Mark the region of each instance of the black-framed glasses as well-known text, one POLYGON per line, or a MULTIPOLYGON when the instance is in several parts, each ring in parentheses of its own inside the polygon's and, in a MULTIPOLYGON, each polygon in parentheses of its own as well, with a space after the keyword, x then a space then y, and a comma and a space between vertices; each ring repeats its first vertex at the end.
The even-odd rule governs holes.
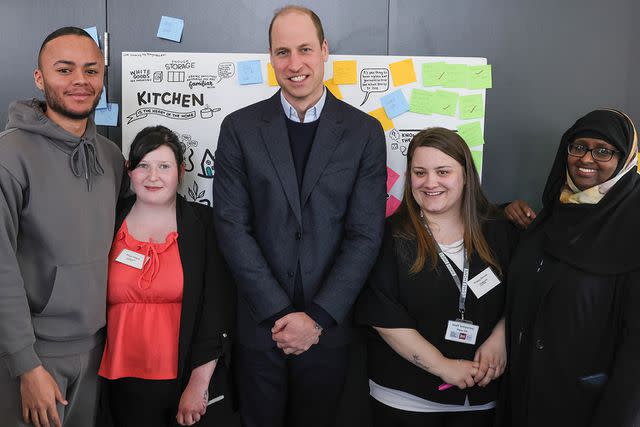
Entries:
POLYGON ((571 156, 580 158, 584 157, 587 152, 590 152, 592 157, 594 161, 601 162, 606 162, 612 159, 615 154, 619 153, 619 151, 607 149, 608 148, 598 147, 590 149, 586 146, 581 144, 576 143, 572 143, 568 145, 568 154, 571 156))

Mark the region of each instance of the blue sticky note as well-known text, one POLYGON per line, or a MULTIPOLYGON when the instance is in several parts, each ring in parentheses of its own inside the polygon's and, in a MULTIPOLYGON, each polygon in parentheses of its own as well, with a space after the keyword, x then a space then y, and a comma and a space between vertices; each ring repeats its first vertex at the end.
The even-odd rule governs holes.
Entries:
POLYGON ((104 109, 108 107, 107 102, 106 89, 104 86, 103 88, 99 102, 96 107, 96 109, 104 109))
POLYGON ((380 100, 383 107, 388 117, 392 119, 408 111, 409 111, 410 107, 401 89, 399 89, 387 95, 383 96, 380 100))
POLYGON ((165 16, 162 16, 160 22, 157 34, 157 37, 170 40, 180 43, 184 27, 184 22, 182 19, 165 16))
POLYGON ((237 63, 237 68, 238 80, 240 85, 258 84, 263 83, 261 60, 250 60, 248 61, 241 61, 237 63))
POLYGON ((108 103, 107 108, 101 109, 96 109, 95 112, 94 121, 96 125, 109 126, 117 126, 118 122, 118 117, 119 107, 117 103, 108 103))
POLYGON ((97 32, 97 28, 94 26, 95 27, 84 28, 84 32, 85 30, 94 40, 98 45, 99 47, 99 41, 97 32))

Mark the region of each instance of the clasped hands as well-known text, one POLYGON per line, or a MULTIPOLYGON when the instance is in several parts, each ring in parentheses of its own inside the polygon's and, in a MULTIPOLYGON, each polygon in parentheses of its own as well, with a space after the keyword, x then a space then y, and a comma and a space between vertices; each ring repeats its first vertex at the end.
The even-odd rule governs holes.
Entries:
POLYGON ((318 328, 316 322, 304 312, 295 312, 286 315, 276 321, 271 330, 272 334, 272 338, 276 343, 278 348, 282 350, 285 354, 290 354, 299 355, 306 351, 313 345, 318 343, 322 330, 318 328))

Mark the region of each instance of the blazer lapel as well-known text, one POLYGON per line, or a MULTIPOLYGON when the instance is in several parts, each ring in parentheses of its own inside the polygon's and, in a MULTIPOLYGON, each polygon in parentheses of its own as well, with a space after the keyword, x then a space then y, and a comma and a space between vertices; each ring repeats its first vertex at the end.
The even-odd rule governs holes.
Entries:
POLYGON ((280 100, 280 92, 278 91, 269 101, 263 115, 264 124, 261 130, 262 138, 281 183, 291 208, 297 219, 301 224, 301 208, 299 192, 295 170, 282 106, 280 100))
POLYGON ((326 99, 316 134, 306 166, 302 185, 301 198, 301 207, 305 205, 320 176, 326 167, 333 153, 338 145, 341 141, 344 130, 342 122, 342 118, 338 113, 339 104, 336 98, 327 90, 326 99))

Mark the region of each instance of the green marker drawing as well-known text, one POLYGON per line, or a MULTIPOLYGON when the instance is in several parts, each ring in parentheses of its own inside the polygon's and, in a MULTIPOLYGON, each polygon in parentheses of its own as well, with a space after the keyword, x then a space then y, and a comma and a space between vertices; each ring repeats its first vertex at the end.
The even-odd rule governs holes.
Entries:
POLYGON ((449 107, 449 105, 447 105, 447 106, 443 108, 443 111, 448 109, 449 107))
POLYGON ((439 80, 443 77, 446 72, 442 72, 440 76, 438 77, 438 81, 439 80))
POLYGON ((471 110, 470 109, 469 113, 473 113, 476 107, 477 106, 473 106, 471 110))

